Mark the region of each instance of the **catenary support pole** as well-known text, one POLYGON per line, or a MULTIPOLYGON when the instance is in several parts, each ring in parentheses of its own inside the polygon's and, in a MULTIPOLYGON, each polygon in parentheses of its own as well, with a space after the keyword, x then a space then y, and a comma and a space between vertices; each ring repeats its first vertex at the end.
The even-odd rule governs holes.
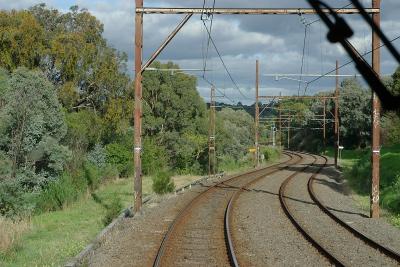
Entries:
MULTIPOLYGON (((279 140, 280 148, 282 148, 282 113, 281 102, 279 102, 279 140)), ((281 91, 280 93, 280 97, 282 95, 281 91)))
MULTIPOLYGON (((336 168, 338 168, 338 162, 339 142, 339 78, 340 77, 336 76, 335 99, 334 100, 335 109, 334 113, 335 117, 334 132, 335 137, 334 140, 334 163, 336 168)), ((340 74, 339 73, 339 63, 337 59, 336 61, 336 75, 340 74)))
MULTIPOLYGON (((380 101, 376 94, 372 92, 372 160, 372 178, 370 200, 370 218, 379 218, 380 214, 379 199, 380 193, 379 189, 380 183, 380 118, 381 106, 380 101)), ((377 34, 374 31, 372 34, 372 66, 375 72, 380 76, 380 40, 377 34)), ((374 14, 372 17, 376 25, 380 26, 380 14, 374 14)), ((372 0, 372 8, 380 8, 381 0, 372 0)))
POLYGON ((326 149, 326 99, 324 99, 323 102, 323 140, 324 152, 326 149))
POLYGON ((215 87, 213 86, 211 87, 210 104, 210 108, 209 129, 209 177, 214 176, 216 172, 215 173, 216 165, 216 160, 215 129, 216 109, 216 102, 215 97, 216 99, 215 87))
POLYGON ((287 148, 289 151, 290 147, 290 135, 291 119, 291 114, 289 110, 288 125, 287 140, 287 148))
POLYGON ((255 112, 255 135, 256 163, 256 167, 259 167, 260 161, 260 157, 259 138, 259 92, 259 60, 256 60, 256 93, 255 112))
MULTIPOLYGON (((143 14, 136 12, 135 17, 135 98, 134 121, 134 166, 135 170, 134 185, 134 212, 140 212, 142 205, 142 177, 141 160, 142 142, 141 138, 142 132, 142 73, 142 60, 143 38, 143 14)), ((139 8, 143 7, 143 0, 136 0, 136 7, 139 8)))

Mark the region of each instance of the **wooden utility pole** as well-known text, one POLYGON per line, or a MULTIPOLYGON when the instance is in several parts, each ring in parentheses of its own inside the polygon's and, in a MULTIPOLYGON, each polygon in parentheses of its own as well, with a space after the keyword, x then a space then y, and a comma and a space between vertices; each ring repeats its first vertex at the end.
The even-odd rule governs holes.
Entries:
POLYGON ((289 151, 290 147, 290 135, 291 119, 291 115, 289 110, 288 126, 287 139, 287 148, 289 151))
POLYGON ((326 148, 326 99, 323 99, 323 141, 324 151, 326 148))
POLYGON ((215 136, 215 131, 216 111, 216 103, 215 99, 216 99, 215 87, 213 85, 211 88, 210 108, 209 129, 209 177, 214 176, 216 172, 215 173, 216 165, 216 155, 215 136))
MULTIPOLYGON (((372 171, 372 176, 370 202, 370 218, 379 218, 380 214, 379 201, 380 193, 379 189, 380 183, 380 122, 381 104, 379 99, 373 91, 372 96, 372 157, 371 161, 372 171)), ((377 33, 373 32, 372 35, 372 66, 374 71, 380 76, 380 41, 379 37, 377 33)), ((372 15, 373 20, 376 25, 380 28, 380 13, 372 15)), ((381 1, 379 0, 372 0, 372 7, 375 8, 380 9, 381 1)))
MULTIPOLYGON (((134 121, 134 166, 135 170, 134 185, 134 212, 140 212, 142 205, 142 177, 141 160, 142 142, 141 138, 142 132, 142 60, 143 38, 143 13, 136 12, 135 17, 135 98, 134 121)), ((143 8, 143 0, 136 0, 136 8, 143 8)))
MULTIPOLYGON (((282 146, 282 119, 281 108, 281 104, 279 101, 279 142, 281 148, 282 146)), ((280 96, 282 95, 280 91, 280 96)))
POLYGON ((335 116, 334 133, 335 137, 334 144, 334 159, 335 167, 338 168, 338 164, 339 144, 339 135, 340 137, 339 130, 340 132, 339 125, 339 75, 339 63, 337 59, 336 61, 336 79, 335 98, 334 100, 335 104, 335 116))
POLYGON ((255 166, 258 167, 259 167, 260 161, 260 157, 259 138, 259 60, 256 60, 256 93, 255 112, 255 147, 256 151, 255 154, 256 158, 256 162, 255 166))

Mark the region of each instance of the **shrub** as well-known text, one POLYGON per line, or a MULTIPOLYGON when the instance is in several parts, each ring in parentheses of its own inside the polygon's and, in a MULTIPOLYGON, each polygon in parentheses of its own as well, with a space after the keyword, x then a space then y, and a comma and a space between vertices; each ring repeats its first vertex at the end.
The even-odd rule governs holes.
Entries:
POLYGON ((35 208, 34 201, 31 201, 35 194, 31 193, 28 193, 25 189, 21 184, 19 180, 5 180, 0 183, 0 215, 5 216, 11 218, 20 218, 28 216, 32 213, 35 208))
POLYGON ((99 144, 96 144, 93 150, 90 151, 87 155, 87 160, 92 164, 99 168, 103 168, 107 166, 106 165, 107 157, 105 148, 99 144))
POLYGON ((281 151, 277 148, 269 147, 265 147, 267 148, 263 148, 263 153, 266 161, 271 161, 275 160, 279 158, 281 154, 281 151))
POLYGON ((106 206, 106 214, 103 219, 103 224, 106 226, 110 224, 115 218, 119 216, 119 215, 122 210, 123 206, 120 198, 116 196, 112 199, 112 200, 110 204, 106 206))
POLYGON ((100 170, 94 165, 90 163, 85 163, 84 168, 84 177, 90 190, 92 191, 98 188, 99 184, 100 185, 102 176, 100 174, 100 170))
POLYGON ((36 212, 40 213, 41 212, 53 211, 61 209, 66 205, 72 203, 78 199, 82 194, 84 190, 85 192, 87 187, 84 182, 84 178, 80 177, 74 177, 70 175, 65 173, 58 179, 49 183, 37 196, 36 203, 36 212))
POLYGON ((150 175, 154 174, 163 169, 167 167, 167 160, 168 162, 166 151, 164 147, 156 144, 152 139, 146 138, 145 137, 144 144, 144 152, 142 158, 142 170, 145 175, 150 175))
POLYGON ((171 176, 169 172, 165 171, 160 171, 155 175, 154 175, 152 179, 153 181, 152 187, 154 192, 158 194, 164 194, 169 193, 174 191, 175 187, 175 186, 172 180, 171 181, 171 176))
POLYGON ((128 147, 118 143, 112 143, 106 146, 107 163, 116 166, 122 178, 123 177, 128 177, 128 176, 133 174, 133 161, 132 152, 128 147))

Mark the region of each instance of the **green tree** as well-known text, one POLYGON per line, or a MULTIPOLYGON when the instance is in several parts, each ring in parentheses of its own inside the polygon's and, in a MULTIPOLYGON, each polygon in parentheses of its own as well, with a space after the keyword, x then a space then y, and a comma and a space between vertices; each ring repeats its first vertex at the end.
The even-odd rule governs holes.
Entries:
POLYGON ((12 177, 16 176, 17 170, 31 170, 37 173, 43 173, 46 175, 55 175, 63 170, 63 165, 70 156, 69 150, 61 145, 59 143, 66 133, 66 126, 63 113, 54 88, 41 73, 34 71, 30 71, 24 68, 20 68, 13 72, 9 81, 9 87, 5 95, 5 106, 0 112, 0 149, 6 152, 9 156, 12 162, 12 177))
POLYGON ((339 105, 340 111, 340 121, 341 125, 340 129, 343 142, 346 147, 359 147, 369 143, 371 122, 371 93, 363 88, 356 78, 344 80, 341 85, 339 105))
MULTIPOLYGON (((145 72, 143 83, 143 96, 144 104, 143 127, 144 135, 151 137, 159 145, 165 146, 169 161, 169 165, 178 169, 189 171, 195 169, 195 171, 199 171, 205 167, 206 162, 204 155, 207 145, 207 123, 206 106, 196 89, 196 78, 189 75, 177 72, 173 73, 165 72, 145 72)), ((157 68, 180 68, 172 63, 162 64, 157 62, 152 65, 157 68)))
POLYGON ((34 17, 28 11, 13 11, 8 12, 6 11, 0 11, 0 66, 11 72, 20 66, 24 66, 28 68, 34 68, 39 66, 41 61, 42 56, 45 49, 44 29, 39 25, 34 17))
POLYGON ((246 154, 248 153, 248 149, 254 145, 254 119, 246 111, 240 110, 234 110, 229 108, 225 108, 218 112, 217 113, 217 126, 216 130, 217 150, 217 156, 220 157, 225 156, 229 156, 233 157, 236 161, 242 158, 246 154))

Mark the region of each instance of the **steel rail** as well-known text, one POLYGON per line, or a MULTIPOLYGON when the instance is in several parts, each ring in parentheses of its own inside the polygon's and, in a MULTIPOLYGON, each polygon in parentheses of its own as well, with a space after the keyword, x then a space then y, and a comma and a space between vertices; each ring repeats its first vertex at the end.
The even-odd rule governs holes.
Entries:
MULTIPOLYGON (((232 234, 231 227, 231 223, 230 223, 232 218, 231 216, 235 201, 238 199, 239 195, 251 185, 268 176, 275 173, 287 168, 289 165, 281 169, 278 169, 268 174, 269 175, 262 176, 251 181, 240 188, 231 198, 227 206, 225 214, 225 235, 227 239, 227 247, 230 259, 233 266, 238 267, 240 266, 239 263, 238 257, 236 256, 232 234)), ((292 152, 290 152, 294 155, 298 156, 300 158, 293 163, 290 165, 295 165, 304 159, 299 155, 292 152)))
MULTIPOLYGON (((317 159, 314 155, 310 155, 315 158, 314 159, 313 163, 309 165, 304 167, 300 170, 294 173, 285 180, 282 184, 279 190, 279 199, 282 207, 285 213, 292 223, 301 234, 321 253, 330 261, 337 266, 345 266, 343 263, 327 250, 323 247, 308 233, 306 229, 302 227, 291 212, 286 201, 284 196, 286 188, 290 181, 301 172, 316 164, 317 159)), ((315 177, 322 169, 321 166, 311 177, 315 177)))
MULTIPOLYGON (((378 250, 384 254, 390 257, 399 262, 400 262, 400 254, 397 252, 378 243, 357 230, 349 225, 329 210, 329 208, 322 203, 322 202, 317 196, 314 190, 315 175, 309 179, 308 184, 308 191, 312 199, 322 211, 326 214, 337 223, 343 227, 355 236, 364 241, 368 245, 378 250)), ((328 159, 324 156, 319 156, 324 158, 325 162, 322 168, 326 166, 328 159)))
POLYGON ((288 163, 293 158, 289 153, 284 153, 290 157, 290 159, 286 161, 272 165, 267 167, 236 175, 226 180, 217 183, 211 186, 206 190, 202 192, 190 201, 178 214, 170 225, 162 240, 161 244, 159 248, 153 264, 154 267, 162 266, 162 259, 164 255, 168 242, 178 227, 180 222, 184 218, 186 214, 188 214, 195 204, 210 191, 215 189, 219 186, 227 182, 233 181, 254 173, 261 172, 261 177, 270 174, 262 172, 275 168, 282 169, 277 166, 288 163))

